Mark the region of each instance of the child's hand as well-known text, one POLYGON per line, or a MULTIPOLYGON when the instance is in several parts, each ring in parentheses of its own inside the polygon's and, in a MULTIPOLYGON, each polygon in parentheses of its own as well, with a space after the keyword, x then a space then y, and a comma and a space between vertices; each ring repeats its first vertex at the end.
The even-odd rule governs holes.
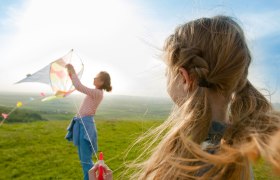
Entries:
POLYGON ((71 76, 71 75, 76 73, 72 64, 69 64, 65 65, 65 66, 68 72, 69 76, 71 76))
POLYGON ((97 163, 89 170, 88 174, 89 172, 89 180, 98 180, 98 167, 101 166, 103 167, 104 173, 103 179, 106 180, 113 180, 113 173, 111 169, 110 171, 110 169, 106 164, 102 165, 98 163, 97 163))

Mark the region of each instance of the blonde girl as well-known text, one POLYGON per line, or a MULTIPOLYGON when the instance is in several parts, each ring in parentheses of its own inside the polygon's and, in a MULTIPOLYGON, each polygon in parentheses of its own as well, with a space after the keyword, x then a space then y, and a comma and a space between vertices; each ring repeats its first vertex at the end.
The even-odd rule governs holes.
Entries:
POLYGON ((261 157, 268 162, 275 168, 280 170, 280 145, 279 140, 280 114, 274 110, 267 100, 250 82, 247 78, 251 57, 242 29, 232 18, 225 16, 217 16, 210 18, 200 18, 177 27, 174 33, 167 38, 164 49, 165 55, 167 86, 167 90, 176 105, 173 112, 165 122, 140 140, 149 141, 142 154, 136 161, 140 161, 131 179, 156 179, 160 180, 183 179, 197 179, 246 180, 254 178, 250 162, 261 157))

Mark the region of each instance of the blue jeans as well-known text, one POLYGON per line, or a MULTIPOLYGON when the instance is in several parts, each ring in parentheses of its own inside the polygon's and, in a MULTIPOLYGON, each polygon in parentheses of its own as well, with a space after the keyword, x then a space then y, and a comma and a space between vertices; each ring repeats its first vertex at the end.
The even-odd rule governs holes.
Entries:
POLYGON ((96 127, 94 121, 93 116, 88 116, 81 118, 83 119, 74 117, 73 119, 68 127, 68 132, 66 136, 66 140, 67 139, 74 142, 78 149, 78 153, 81 164, 83 169, 84 179, 84 180, 88 180, 88 171, 92 168, 94 164, 92 160, 92 157, 93 153, 97 153, 97 134, 96 127))
MULTIPOLYGON (((92 144, 94 147, 96 143, 96 139, 94 142, 93 141, 91 146, 91 143, 84 137, 87 136, 87 135, 85 131, 82 123, 79 123, 80 127, 79 141, 78 150, 79 158, 83 169, 84 179, 84 180, 88 180, 88 171, 92 168, 94 164, 92 160, 92 156, 94 152, 92 146, 92 144)), ((96 130, 95 131, 96 133, 96 130)))

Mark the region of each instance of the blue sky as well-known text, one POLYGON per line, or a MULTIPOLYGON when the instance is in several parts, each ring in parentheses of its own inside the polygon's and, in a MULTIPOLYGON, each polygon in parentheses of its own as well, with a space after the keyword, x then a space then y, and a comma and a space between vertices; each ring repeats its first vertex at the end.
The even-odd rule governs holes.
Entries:
POLYGON ((35 72, 52 61, 62 56, 72 48, 83 58, 85 65, 85 71, 82 82, 90 87, 92 78, 100 69, 111 72, 114 89, 113 94, 160 96, 167 96, 165 89, 164 66, 160 59, 161 52, 160 50, 166 37, 174 30, 176 26, 190 20, 204 16, 210 17, 219 14, 224 14, 234 17, 244 30, 254 59, 250 71, 249 78, 258 89, 268 89, 272 94, 272 102, 280 102, 280 84, 279 79, 280 71, 280 1, 271 1, 257 0, 253 1, 207 0, 135 0, 127 1, 123 0, 105 1, 83 0, 0 0, 0 53, 2 57, 1 62, 6 65, 0 67, 0 82, 2 86, 0 91, 22 91, 29 92, 50 91, 50 88, 44 85, 32 84, 13 85, 13 83, 23 78, 26 74, 35 72))
MULTIPOLYGON (((1 24, 0 25, 2 34, 3 32, 8 33, 10 33, 5 30, 8 30, 4 23, 5 23, 6 18, 10 17, 9 16, 9 13, 12 7, 14 9, 19 8, 23 5, 23 1, 21 0, 0 0, 0 20, 1 24)), ((8 29, 11 30, 13 29, 8 29)))

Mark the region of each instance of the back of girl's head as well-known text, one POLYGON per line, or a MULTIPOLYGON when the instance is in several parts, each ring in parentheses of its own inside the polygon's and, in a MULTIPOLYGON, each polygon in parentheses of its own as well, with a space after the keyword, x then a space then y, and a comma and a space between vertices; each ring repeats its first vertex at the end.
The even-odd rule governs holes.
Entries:
POLYGON ((178 27, 172 35, 167 39, 165 47, 166 57, 168 67, 174 71, 178 71, 178 68, 183 67, 187 70, 190 76, 195 82, 199 82, 201 79, 206 80, 214 86, 212 88, 227 94, 231 92, 238 87, 244 87, 246 80, 249 66, 251 59, 250 53, 247 47, 242 29, 240 27, 232 18, 225 16, 216 16, 212 18, 203 18, 192 21, 178 27))
POLYGON ((107 91, 108 92, 110 92, 112 89, 111 83, 111 79, 109 73, 105 72, 107 71, 102 71, 98 73, 100 74, 99 75, 102 81, 104 82, 101 88, 107 91))
POLYGON ((144 157, 146 152, 150 152, 150 158, 143 162, 134 177, 138 176, 138 179, 195 179, 195 175, 198 169, 205 167, 211 163, 213 168, 203 175, 202 179, 234 179, 249 178, 250 174, 248 163, 248 158, 241 150, 244 144, 250 142, 254 143, 254 147, 258 147, 256 151, 268 154, 269 150, 267 147, 269 141, 267 136, 273 135, 279 127, 279 114, 273 112, 271 105, 261 93, 247 80, 248 70, 251 60, 251 56, 245 40, 244 34, 241 28, 232 18, 225 16, 217 16, 210 18, 203 18, 191 21, 176 28, 175 32, 167 38, 164 48, 167 67, 167 72, 169 86, 176 85, 176 80, 180 73, 180 68, 184 68, 187 71, 190 78, 189 91, 181 104, 177 106, 169 118, 162 124, 143 138, 147 137, 150 141, 147 148, 156 147, 149 151, 145 150, 139 160, 144 157), (216 93, 225 98, 229 110, 228 115, 232 127, 226 129, 223 139, 223 143, 217 155, 212 155, 207 153, 201 149, 200 145, 207 137, 211 122, 211 103, 209 103, 208 94, 210 91, 216 93), (204 85, 207 81, 207 87, 204 85), (230 146, 231 148, 224 148, 230 146))
POLYGON ((227 144, 237 144, 248 140, 251 135, 247 132, 251 132, 258 133, 259 131, 272 133, 271 128, 277 126, 276 122, 271 121, 268 112, 272 109, 271 105, 263 95, 251 84, 247 78, 249 66, 251 62, 251 56, 245 38, 244 33, 240 26, 231 17, 223 16, 217 16, 210 18, 203 18, 192 21, 178 27, 173 34, 168 37, 165 44, 166 62, 169 69, 174 73, 179 73, 178 68, 182 68, 186 69, 192 81, 191 88, 192 91, 186 101, 184 112, 196 114, 201 114, 201 116, 188 116, 199 124, 203 122, 204 126, 192 127, 190 131, 192 135, 197 137, 192 139, 200 144, 207 134, 211 119, 211 110, 207 97, 207 90, 216 91, 228 101, 229 109, 229 119, 233 125, 234 136, 232 131, 227 131, 224 139, 228 140, 227 144), (208 82, 209 88, 199 84, 202 82, 208 82))

